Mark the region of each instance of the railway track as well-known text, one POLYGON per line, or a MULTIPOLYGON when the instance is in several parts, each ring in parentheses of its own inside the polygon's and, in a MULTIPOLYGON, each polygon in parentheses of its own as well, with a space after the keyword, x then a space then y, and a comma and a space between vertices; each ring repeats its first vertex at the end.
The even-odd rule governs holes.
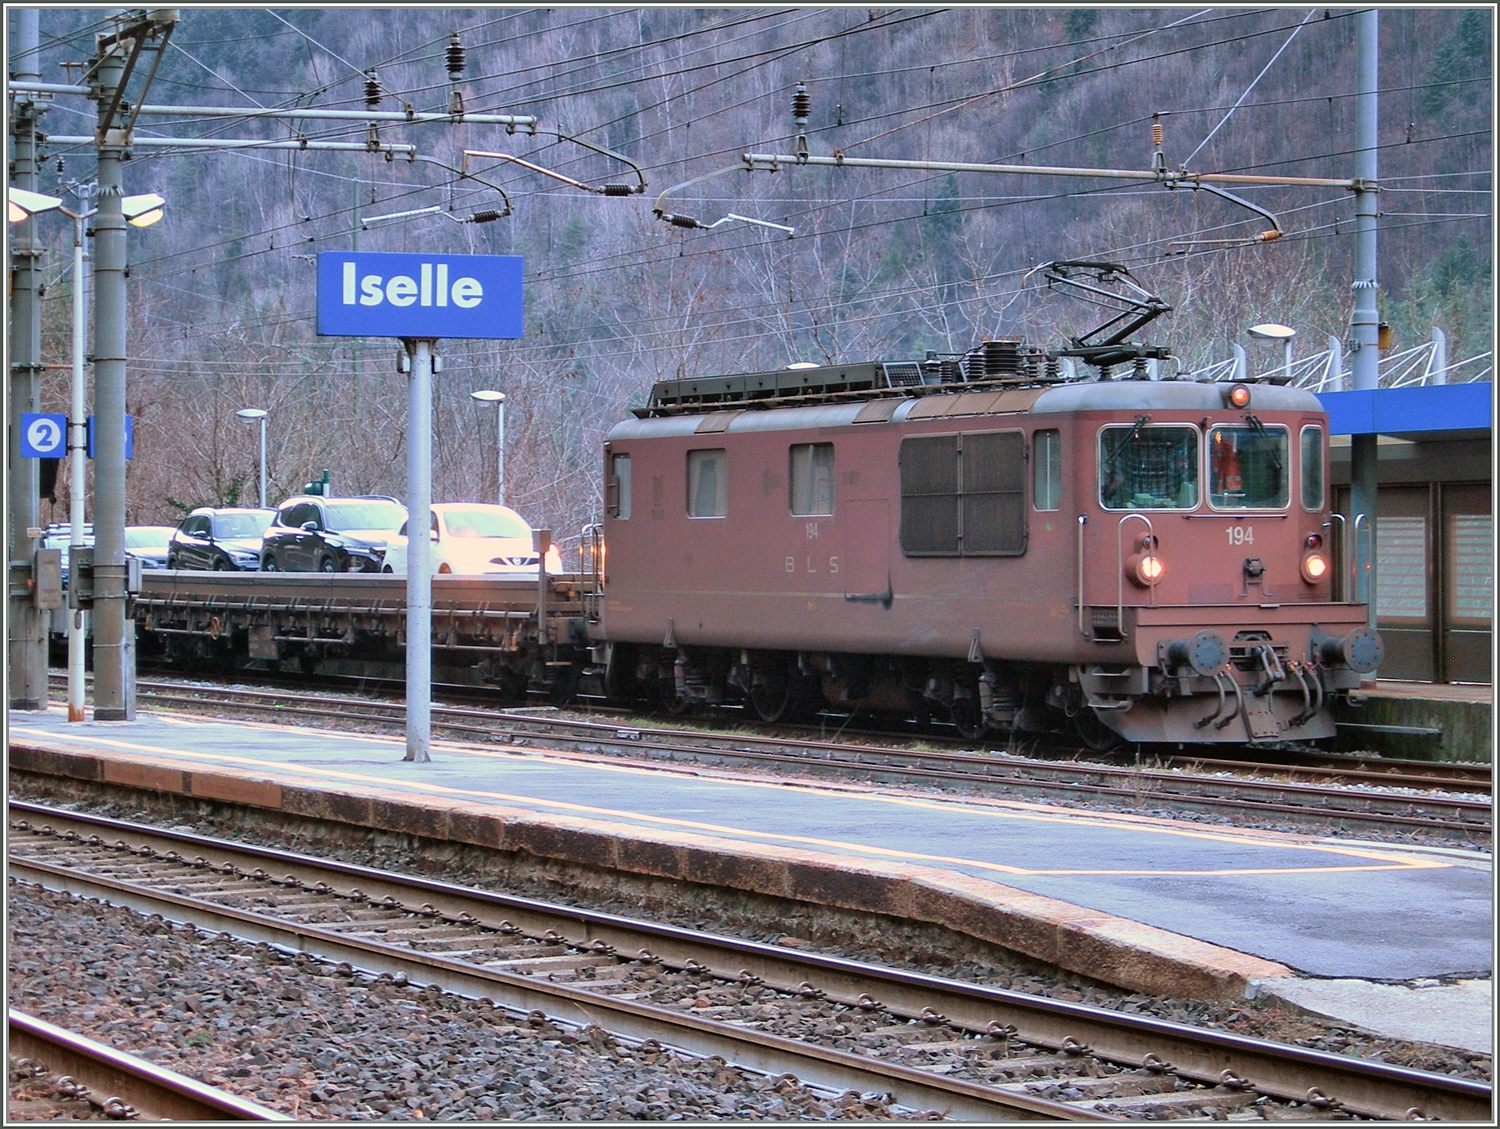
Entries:
POLYGON ((1075 1004, 569 907, 22 802, 10 804, 10 879, 120 904, 203 930, 268 943, 360 969, 493 1001, 518 1014, 586 1028, 596 1024, 620 1038, 709 1055, 771 1074, 789 1072, 813 1086, 894 1094, 898 1105, 969 1119, 1105 1120, 1192 1116, 1236 1119, 1488 1119, 1492 1099, 1489 1085, 1075 1004))
POLYGON ((8 1013, 8 1045, 12 1076, 33 1092, 40 1088, 49 1096, 43 1100, 55 1115, 72 1106, 63 1116, 76 1119, 77 1102, 85 1102, 100 1118, 109 1120, 242 1121, 293 1121, 292 1117, 248 1101, 12 1008, 8 1013), (44 1080, 44 1087, 25 1084, 35 1079, 44 1080))
MULTIPOLYGON (((1074 802, 1083 798, 1135 808, 1165 809, 1272 820, 1312 829, 1440 833, 1471 840, 1488 840, 1493 828, 1488 776, 1453 766, 1431 773, 1419 762, 1400 762, 1394 771, 1378 771, 1364 761, 1347 770, 1325 765, 1309 770, 1323 782, 1288 778, 1293 769, 1183 756, 1162 767, 1026 758, 1002 754, 901 748, 686 729, 647 728, 550 716, 523 709, 497 710, 458 706, 433 706, 434 730, 462 739, 521 744, 538 743, 580 751, 702 763, 757 766, 766 769, 1074 802)), ((173 709, 232 709, 255 715, 290 717, 402 730, 405 716, 403 703, 366 698, 332 699, 285 691, 194 686, 154 680, 138 682, 139 701, 173 709)))

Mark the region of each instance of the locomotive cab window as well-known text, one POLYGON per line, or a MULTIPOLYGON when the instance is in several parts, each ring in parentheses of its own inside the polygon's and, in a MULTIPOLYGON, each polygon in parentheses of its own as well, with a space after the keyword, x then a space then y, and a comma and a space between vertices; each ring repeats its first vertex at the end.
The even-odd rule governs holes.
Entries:
POLYGON ((830 443, 794 444, 789 450, 790 511, 795 516, 831 516, 834 511, 834 445, 830 443))
POLYGON ((1061 451, 1060 432, 1054 429, 1036 431, 1033 440, 1033 507, 1039 511, 1054 511, 1059 509, 1061 504, 1061 451))
POLYGON ((687 512, 690 517, 699 518, 727 517, 727 451, 723 448, 689 451, 687 455, 687 512))
POLYGON ((1208 438, 1209 468, 1209 502, 1214 508, 1233 510, 1256 509, 1285 509, 1289 500, 1289 437, 1286 427, 1267 427, 1253 416, 1247 416, 1247 425, 1219 425, 1210 429, 1208 438))
POLYGON ((1145 416, 1133 424, 1113 425, 1102 428, 1099 437, 1099 465, 1100 503, 1104 508, 1118 510, 1157 509, 1193 509, 1199 503, 1199 433, 1195 427, 1183 425, 1149 425, 1145 416))
POLYGON ((1322 427, 1308 426, 1302 429, 1300 438, 1301 498, 1303 509, 1319 513, 1323 509, 1325 500, 1324 479, 1324 449, 1322 427))
POLYGON ((607 484, 608 494, 608 509, 610 516, 620 520, 628 520, 631 515, 631 456, 623 453, 611 455, 610 476, 607 484))

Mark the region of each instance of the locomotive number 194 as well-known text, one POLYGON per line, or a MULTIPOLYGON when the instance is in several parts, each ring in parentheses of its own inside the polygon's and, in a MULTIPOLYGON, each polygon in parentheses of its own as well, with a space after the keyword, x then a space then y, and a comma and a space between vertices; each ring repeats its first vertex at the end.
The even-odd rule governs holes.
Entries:
POLYGON ((1226 533, 1230 544, 1236 546, 1253 544, 1253 527, 1238 525, 1227 527, 1226 533))

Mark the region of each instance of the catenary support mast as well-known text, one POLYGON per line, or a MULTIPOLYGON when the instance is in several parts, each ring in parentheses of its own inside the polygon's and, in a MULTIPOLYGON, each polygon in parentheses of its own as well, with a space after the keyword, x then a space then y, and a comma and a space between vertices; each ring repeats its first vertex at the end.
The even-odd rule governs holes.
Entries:
MULTIPOLYGON (((36 220, 29 217, 11 226, 12 279, 8 448, 9 482, 9 706, 20 711, 47 708, 47 616, 35 606, 33 591, 36 542, 32 532, 39 523, 39 460, 21 457, 21 415, 39 411, 39 388, 41 332, 41 248, 36 239, 36 220)), ((37 121, 46 104, 33 97, 16 94, 13 109, 12 179, 16 188, 37 191, 37 121)), ((12 74, 21 79, 38 76, 39 11, 17 8, 12 74)))
MULTIPOLYGON (((1374 390, 1379 384, 1379 323, 1377 265, 1379 12, 1371 8, 1356 15, 1357 73, 1355 148, 1356 245, 1350 349, 1353 389, 1374 390)), ((1356 561, 1356 599, 1369 603, 1369 625, 1375 626, 1375 542, 1377 479, 1377 436, 1356 434, 1351 437, 1351 507, 1356 561)))

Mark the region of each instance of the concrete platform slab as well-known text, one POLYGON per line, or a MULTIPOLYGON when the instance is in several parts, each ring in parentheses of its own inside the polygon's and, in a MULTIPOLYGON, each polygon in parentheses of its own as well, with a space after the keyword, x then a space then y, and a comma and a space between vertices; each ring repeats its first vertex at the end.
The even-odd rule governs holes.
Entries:
POLYGON ((37 771, 255 807, 493 848, 571 866, 715 885, 846 909, 930 922, 1129 988, 1187 996, 1234 996, 1302 976, 1374 981, 1486 976, 1491 966, 1491 876, 1489 856, 1467 851, 1418 851, 993 799, 949 798, 859 786, 813 785, 708 768, 690 769, 510 746, 434 742, 432 764, 406 764, 402 740, 262 724, 187 720, 144 714, 134 723, 73 723, 57 710, 10 717, 12 771, 37 771))
POLYGON ((1432 980, 1411 985, 1389 985, 1354 979, 1311 980, 1299 978, 1281 978, 1274 980, 1252 982, 1248 996, 1273 998, 1306 1013, 1351 1024, 1386 1037, 1445 1045, 1492 1055, 1495 1034, 1491 980, 1462 980, 1446 984, 1432 980))
POLYGON ((1493 755, 1492 687, 1474 684, 1452 685, 1381 680, 1350 694, 1333 708, 1338 731, 1333 747, 1344 751, 1373 750, 1385 756, 1423 760, 1491 763, 1493 755))

